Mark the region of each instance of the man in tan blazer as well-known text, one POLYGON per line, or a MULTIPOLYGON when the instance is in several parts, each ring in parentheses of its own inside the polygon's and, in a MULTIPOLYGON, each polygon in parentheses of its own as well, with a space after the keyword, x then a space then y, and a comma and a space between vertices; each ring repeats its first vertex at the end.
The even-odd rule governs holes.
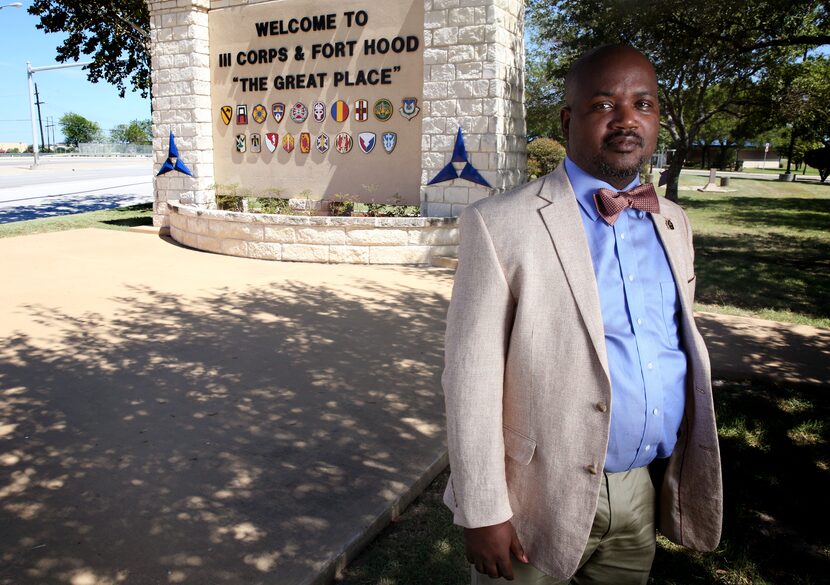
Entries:
POLYGON ((691 229, 683 209, 639 184, 639 169, 654 151, 659 127, 658 87, 653 67, 644 55, 629 46, 597 48, 577 61, 566 78, 566 105, 561 115, 568 157, 553 173, 506 194, 482 200, 466 209, 462 217, 459 262, 448 317, 444 376, 451 475, 444 499, 464 533, 474 582, 516 578, 523 583, 646 583, 654 554, 656 527, 673 542, 701 551, 712 550, 719 543, 722 511, 720 464, 707 351, 693 319, 695 279, 691 229))

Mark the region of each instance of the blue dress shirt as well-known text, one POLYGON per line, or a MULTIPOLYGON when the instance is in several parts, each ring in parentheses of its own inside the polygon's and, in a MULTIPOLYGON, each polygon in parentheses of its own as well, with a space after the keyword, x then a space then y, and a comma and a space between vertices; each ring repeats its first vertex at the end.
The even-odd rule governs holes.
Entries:
MULTIPOLYGON (((679 339, 679 299, 669 263, 659 237, 648 213, 630 208, 623 211, 613 226, 608 225, 597 212, 592 195, 600 188, 617 189, 590 175, 566 157, 565 168, 577 198, 590 250, 599 293, 612 390, 610 434, 605 466, 607 472, 619 472, 647 465, 656 458, 671 456, 684 410, 686 358, 679 339)), ((628 190, 639 183, 639 176, 624 189, 628 190)))

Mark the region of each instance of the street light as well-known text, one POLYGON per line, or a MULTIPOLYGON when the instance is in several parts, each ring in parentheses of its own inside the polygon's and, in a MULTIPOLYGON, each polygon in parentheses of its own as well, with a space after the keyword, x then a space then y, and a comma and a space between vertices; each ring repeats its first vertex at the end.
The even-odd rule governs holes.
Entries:
POLYGON ((20 2, 16 2, 8 4, 1 6, 0 5, 0 10, 4 8, 8 8, 13 7, 19 8, 23 6, 24 5, 20 2))

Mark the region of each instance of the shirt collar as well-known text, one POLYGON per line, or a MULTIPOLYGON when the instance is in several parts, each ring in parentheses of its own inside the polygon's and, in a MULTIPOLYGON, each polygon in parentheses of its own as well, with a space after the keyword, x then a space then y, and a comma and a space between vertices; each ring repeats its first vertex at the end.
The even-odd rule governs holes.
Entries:
MULTIPOLYGON (((603 188, 615 191, 619 191, 615 187, 591 175, 582 169, 566 155, 564 166, 567 174, 578 202, 584 212, 595 222, 599 217, 594 201, 593 196, 599 189, 603 188)), ((626 191, 640 184, 639 174, 621 191, 626 191)))

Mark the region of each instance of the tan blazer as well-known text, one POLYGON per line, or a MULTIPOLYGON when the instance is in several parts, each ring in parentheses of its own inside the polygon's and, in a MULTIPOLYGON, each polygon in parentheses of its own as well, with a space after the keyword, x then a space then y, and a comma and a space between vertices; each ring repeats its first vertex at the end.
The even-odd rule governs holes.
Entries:
MULTIPOLYGON (((466 209, 461 221, 459 263, 448 316, 444 381, 451 474, 444 498, 459 526, 471 527, 489 526, 511 519, 533 566, 556 578, 568 578, 576 571, 595 515, 609 433, 611 390, 600 303, 589 249, 575 196, 562 164, 553 173, 506 194, 484 199, 466 209)), ((661 198, 661 214, 652 216, 676 280, 682 309, 681 332, 689 363, 685 413, 677 443, 661 485, 658 527, 669 540, 697 550, 713 550, 719 542, 722 512, 722 488, 708 355, 692 316, 695 280, 691 229, 682 208, 661 198)))

